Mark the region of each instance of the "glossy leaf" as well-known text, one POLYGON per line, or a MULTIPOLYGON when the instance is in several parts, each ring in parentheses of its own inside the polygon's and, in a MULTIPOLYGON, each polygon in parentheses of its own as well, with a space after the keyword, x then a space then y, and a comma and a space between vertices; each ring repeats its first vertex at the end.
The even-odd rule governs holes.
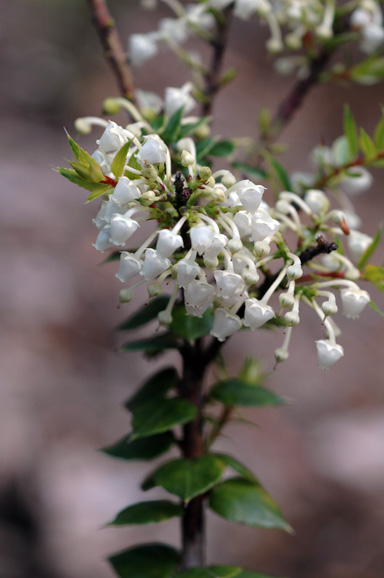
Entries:
POLYGON ((382 231, 382 226, 380 226, 377 231, 374 238, 373 238, 372 242, 367 248, 361 256, 358 262, 357 266, 360 270, 364 268, 380 243, 382 231))
POLYGON ((162 135, 163 140, 168 144, 176 141, 180 130, 182 118, 183 118, 184 107, 179 108, 170 118, 166 126, 162 135))
POLYGON ((377 155, 377 151, 376 147, 374 143, 370 137, 366 132, 365 130, 361 128, 360 131, 360 146, 362 151, 365 156, 365 157, 370 158, 374 157, 377 155))
POLYGON ((163 296, 159 296, 149 301, 148 304, 140 308, 138 312, 134 314, 125 321, 118 326, 116 330, 122 331, 126 331, 136 329, 147 324, 156 318, 159 312, 165 309, 169 301, 169 297, 163 296))
POLYGON ((210 393, 211 397, 227 405, 232 406, 236 405, 261 407, 268 406, 276 406, 284 403, 283 399, 272 392, 262 387, 255 385, 250 385, 249 383, 236 378, 234 378, 223 382, 219 383, 213 387, 210 393))
POLYGON ((344 117, 343 121, 344 127, 344 132, 347 139, 351 155, 355 157, 358 151, 359 147, 358 133, 356 123, 354 118, 348 105, 344 106, 344 117))
POLYGON ((380 290, 380 291, 384 291, 384 267, 380 266, 371 265, 367 265, 364 271, 364 279, 374 284, 376 288, 380 290))
POLYGON ((190 460, 182 458, 170 461, 161 466, 152 475, 152 486, 147 483, 146 488, 156 486, 160 486, 170 493, 178 496, 187 502, 194 497, 206 492, 220 481, 222 475, 225 469, 225 465, 223 461, 215 456, 210 455, 200 457, 190 460))
POLYGON ((155 523, 162 522, 174 517, 179 517, 183 515, 183 508, 179 505, 167 500, 153 500, 155 501, 140 502, 132 505, 119 512, 114 520, 108 524, 117 526, 126 525, 133 525, 155 523))
POLYGON ((127 156, 132 140, 130 140, 124 144, 116 154, 113 160, 111 167, 111 171, 117 180, 122 174, 127 161, 127 156))
POLYGON ((253 177, 259 180, 263 180, 263 179, 267 178, 267 174, 264 170, 257 167, 254 167, 245 163, 236 161, 232 163, 232 167, 239 170, 239 171, 243 171, 244 173, 253 177))
POLYGON ((175 575, 175 578, 237 578, 241 574, 242 570, 240 567, 228 566, 211 566, 207 568, 194 567, 180 572, 175 575))
POLYGON ((201 140, 196 143, 196 155, 198 159, 202 159, 208 154, 215 143, 215 140, 212 138, 207 138, 201 140))
POLYGON ((130 434, 124 437, 114 444, 110 446, 101 449, 101 451, 110 456, 113 457, 126 460, 151 460, 167 452, 174 442, 174 437, 172 432, 168 431, 161 434, 139 439, 132 439, 130 434))
POLYGON ((177 342, 175 337, 168 333, 165 333, 160 335, 153 337, 125 343, 121 348, 121 352, 128 352, 143 351, 154 354, 160 352, 164 350, 175 349, 177 348, 177 342))
POLYGON ((253 482, 257 481, 253 473, 244 465, 235 458, 229 455, 221 453, 212 454, 217 457, 223 461, 227 467, 229 467, 239 474, 243 477, 253 482))
POLYGON ((139 405, 135 410, 133 414, 132 426, 133 430, 132 435, 132 439, 149 436, 167 431, 175 426, 184 424, 192 420, 196 415, 197 410, 195 405, 186 400, 178 398, 170 399, 151 399, 146 402, 139 405))
POLYGON ((179 377, 175 368, 171 367, 168 367, 161 370, 157 373, 149 378, 139 390, 132 396, 128 400, 125 404, 126 408, 133 412, 141 404, 155 398, 161 400, 169 390, 175 388, 179 381, 179 377))
POLYGON ((224 141, 215 142, 214 144, 209 151, 209 155, 212 156, 216 156, 223 157, 231 155, 235 150, 235 145, 232 141, 226 140, 222 140, 224 141))
POLYGON ((191 316, 186 314, 186 310, 184 305, 173 308, 172 316, 173 316, 172 322, 169 326, 170 331, 182 338, 190 342, 194 342, 198 338, 208 335, 213 325, 213 314, 212 310, 206 311, 201 318, 191 316))
POLYGON ((89 196, 86 202, 90 202, 95 199, 101 196, 112 193, 113 189, 112 187, 106 184, 99 184, 98 186, 94 188, 92 192, 89 196))
POLYGON ((110 557, 109 561, 117 574, 121 578, 169 578, 173 576, 179 564, 180 558, 179 553, 172 547, 161 544, 154 543, 144 545, 136 546, 110 557))
POLYGON ((210 508, 225 519, 236 522, 258 527, 282 529, 287 531, 291 530, 290 526, 284 519, 277 505, 268 493, 256 482, 252 482, 243 478, 233 478, 225 481, 220 485, 213 489, 210 494, 209 503, 210 508))
POLYGON ((79 186, 89 191, 93 191, 100 186, 98 183, 94 183, 79 176, 78 172, 73 169, 61 168, 57 168, 56 171, 70 181, 79 186))

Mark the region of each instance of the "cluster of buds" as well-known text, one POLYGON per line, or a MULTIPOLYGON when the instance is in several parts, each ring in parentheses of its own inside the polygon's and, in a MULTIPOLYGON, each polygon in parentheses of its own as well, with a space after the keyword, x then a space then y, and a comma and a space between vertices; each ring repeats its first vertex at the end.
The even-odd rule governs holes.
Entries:
POLYGON ((101 252, 111 248, 120 251, 120 264, 116 276, 125 286, 120 292, 120 302, 129 302, 136 291, 146 286, 149 297, 159 296, 171 284, 173 289, 166 309, 159 314, 160 324, 171 324, 173 307, 182 293, 187 316, 213 315, 212 335, 222 342, 244 327, 255 330, 279 317, 279 324, 286 326, 284 344, 274 353, 278 362, 288 359, 288 349, 292 330, 299 322, 300 303, 306 303, 319 316, 325 330, 325 338, 317 341, 319 367, 328 368, 343 355, 343 348, 335 342, 340 331, 331 317, 338 311, 334 290, 340 293, 343 314, 356 318, 370 300, 369 295, 356 284, 360 274, 352 260, 336 250, 337 244, 325 240, 324 234, 350 238, 350 251, 353 261, 360 256, 371 239, 361 233, 351 234, 344 215, 340 210, 330 210, 329 201, 322 190, 308 189, 304 196, 283 190, 273 208, 262 199, 266 188, 247 179, 239 180, 228 170, 212 172, 210 168, 197 164, 195 144, 191 138, 183 138, 177 142, 179 170, 173 173, 170 149, 157 134, 142 135, 140 122, 122 128, 113 122, 88 118, 77 121, 77 127, 92 123, 104 126, 104 131, 97 143, 99 148, 92 154, 110 187, 93 222, 99 230, 94 246, 101 252), (141 227, 150 227, 147 238, 133 251, 128 249, 141 227), (114 160, 124 150, 125 154, 118 174, 114 173, 114 160), (312 259, 320 254, 324 254, 323 263, 312 259), (286 238, 292 243, 294 233, 296 248, 291 249, 286 238), (303 265, 308 267, 309 274, 304 275, 303 265))

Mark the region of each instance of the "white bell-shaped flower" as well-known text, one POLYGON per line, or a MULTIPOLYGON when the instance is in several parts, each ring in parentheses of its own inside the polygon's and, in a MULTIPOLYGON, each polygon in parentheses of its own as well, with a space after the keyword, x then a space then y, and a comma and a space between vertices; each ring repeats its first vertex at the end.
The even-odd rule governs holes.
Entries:
POLYGON ((105 207, 103 218, 106 223, 109 225, 114 214, 121 214, 121 215, 127 212, 127 206, 121 206, 116 203, 112 197, 113 196, 110 196, 105 207))
POLYGON ((111 227, 108 225, 101 230, 100 231, 97 237, 96 241, 93 245, 97 250, 103 253, 106 250, 112 247, 114 245, 113 244, 110 240, 111 231, 111 227))
POLYGON ((244 281, 240 275, 226 271, 219 270, 214 273, 215 280, 217 285, 217 292, 218 296, 224 299, 230 299, 236 296, 241 298, 244 290, 245 290, 245 285, 244 281))
POLYGON ((194 280, 185 288, 185 304, 193 308, 201 307, 207 305, 207 307, 213 303, 214 289, 210 284, 204 281, 194 280))
POLYGON ((158 237, 156 248, 158 254, 162 256, 167 258, 171 256, 178 248, 183 247, 183 241, 182 236, 168 229, 164 229, 159 232, 158 237))
POLYGON ((221 234, 216 234, 214 237, 212 242, 207 249, 204 254, 204 260, 211 260, 216 259, 219 254, 228 243, 228 239, 225 235, 221 234))
POLYGON ((352 196, 356 196, 370 188, 373 182, 373 178, 371 174, 363 167, 359 166, 357 167, 351 167, 348 171, 349 174, 354 176, 349 176, 343 180, 340 184, 340 188, 345 192, 352 196))
POLYGON ((171 116, 178 110, 183 107, 183 113, 186 114, 188 113, 195 107, 196 103, 190 93, 193 87, 192 83, 186 83, 183 87, 179 88, 170 87, 166 88, 165 93, 165 112, 167 116, 171 116))
POLYGON ((239 199, 245 210, 252 214, 253 214, 259 209, 262 199, 262 197, 265 189, 266 188, 260 185, 256 185, 250 181, 244 181, 245 186, 236 189, 237 194, 239 199))
POLYGON ((322 214, 326 213, 329 209, 330 204, 328 199, 323 191, 315 189, 311 189, 306 192, 304 197, 304 201, 315 214, 322 214))
POLYGON ((240 200, 236 191, 232 191, 227 194, 225 202, 222 204, 226 207, 232 208, 237 206, 241 206, 241 204, 240 200))
POLYGON ((235 333, 240 330, 242 326, 242 322, 239 316, 230 314, 222 308, 218 308, 215 310, 213 326, 210 332, 210 334, 217 338, 221 342, 235 333))
POLYGON ((106 221, 105 217, 108 204, 108 201, 102 201, 99 211, 94 219, 92 219, 93 224, 100 230, 106 225, 106 221))
POLYGON ((116 186, 113 193, 110 198, 119 206, 123 205, 139 198, 140 196, 140 192, 138 188, 131 180, 126 177, 120 177, 116 186))
POLYGON ((206 251, 211 245, 215 237, 215 232, 210 226, 206 225, 198 225, 190 228, 190 233, 192 249, 196 251, 199 255, 203 255, 206 251))
POLYGON ((260 327, 275 316, 275 313, 272 307, 260 301, 255 298, 245 300, 245 304, 244 325, 249 327, 254 330, 260 327))
POLYGON ((233 220, 239 231, 241 238, 246 238, 250 236, 252 232, 251 225, 251 216, 247 212, 243 211, 239 211, 234 215, 233 220))
POLYGON ((251 222, 252 232, 252 239, 255 243, 263 240, 268 237, 275 235, 278 231, 280 227, 280 223, 276 220, 270 217, 270 215, 265 211, 261 212, 261 211, 254 215, 251 222))
POLYGON ((329 369, 335 363, 344 355, 344 351, 342 346, 331 342, 328 340, 317 340, 316 342, 318 362, 319 367, 323 369, 329 369))
POLYGON ((167 147, 163 140, 157 135, 148 135, 146 139, 145 143, 137 154, 136 159, 142 164, 146 163, 151 164, 165 163, 167 158, 167 147))
POLYGON ((370 297, 367 291, 361 289, 357 288, 347 288, 341 290, 342 309, 344 315, 350 318, 357 318, 366 306, 370 301, 370 297))
POLYGON ((362 255, 371 244, 373 240, 373 238, 361 232, 352 230, 348 238, 348 246, 353 259, 357 263, 362 255))
POLYGON ((122 252, 120 256, 120 263, 118 272, 115 276, 122 282, 127 282, 133 278, 140 273, 143 265, 143 261, 137 257, 135 254, 127 252, 122 252))
POLYGON ((287 271, 287 276, 289 280, 294 280, 298 279, 303 276, 303 271, 301 265, 299 261, 295 261, 292 265, 288 266, 287 271))
POLYGON ((156 55, 158 49, 156 41, 156 36, 152 33, 147 34, 132 34, 129 38, 129 53, 130 61, 133 66, 140 66, 142 63, 156 55))
POLYGON ((155 250, 151 248, 148 248, 145 253, 145 257, 142 269, 140 273, 144 278, 145 280, 149 281, 153 280, 170 267, 171 263, 169 259, 162 256, 155 250))
POLYGON ((114 122, 110 121, 104 131, 100 139, 96 141, 99 146, 100 151, 105 154, 112 154, 118 151, 129 139, 129 134, 126 130, 119 126, 114 122))
POLYGON ((114 214, 111 219, 110 242, 117 246, 123 246, 127 241, 135 232, 139 228, 139 223, 128 216, 119 214, 114 214))
POLYGON ((181 288, 185 288, 196 278, 200 271, 199 265, 194 261, 192 261, 187 259, 183 259, 178 262, 177 269, 177 283, 181 288))
POLYGON ((108 175, 111 171, 111 165, 113 160, 113 156, 107 154, 98 149, 91 155, 93 159, 94 158, 99 165, 104 175, 108 175))

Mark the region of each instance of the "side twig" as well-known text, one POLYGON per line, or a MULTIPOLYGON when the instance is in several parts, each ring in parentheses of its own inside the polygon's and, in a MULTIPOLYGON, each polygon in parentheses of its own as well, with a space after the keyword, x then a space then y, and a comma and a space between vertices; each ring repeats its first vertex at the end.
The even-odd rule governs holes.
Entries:
POLYGON ((122 96, 133 102, 135 102, 133 77, 118 33, 115 26, 114 21, 108 9, 106 0, 87 0, 93 22, 97 30, 102 45, 104 50, 104 55, 111 67, 115 75, 122 96))

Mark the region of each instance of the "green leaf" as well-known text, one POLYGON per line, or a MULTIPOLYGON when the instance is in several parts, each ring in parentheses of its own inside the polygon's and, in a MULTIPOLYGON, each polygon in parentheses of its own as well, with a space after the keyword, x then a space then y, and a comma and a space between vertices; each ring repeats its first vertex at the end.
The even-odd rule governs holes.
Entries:
POLYGON ((132 154, 128 162, 126 170, 124 172, 124 176, 132 180, 139 178, 137 174, 128 169, 132 169, 137 170, 141 172, 143 167, 140 164, 137 159, 135 155, 132 154))
POLYGON ((184 111, 184 107, 179 108, 170 118, 168 122, 165 127, 162 137, 166 144, 171 144, 177 140, 180 129, 184 111))
POLYGON ((378 307, 376 303, 375 304, 372 300, 369 302, 369 306, 377 313, 382 316, 384 316, 384 312, 381 311, 379 307, 378 307))
POLYGON ((194 122, 182 124, 180 130, 179 135, 179 139, 185 138, 186 137, 193 133, 203 125, 209 121, 209 117, 206 116, 201 118, 194 122))
POLYGON ((174 517, 183 516, 183 508, 179 505, 167 500, 153 500, 155 501, 140 502, 130 506, 119 512, 114 520, 107 525, 119 526, 124 525, 157 523, 162 522, 174 517))
POLYGON ((157 399, 155 398, 139 405, 133 412, 132 429, 133 427, 132 439, 149 436, 167 431, 175 426, 184 424, 192 420, 196 415, 197 411, 196 406, 186 400, 177 398, 167 399, 157 399))
POLYGON ((231 566, 212 566, 207 568, 194 567, 180 572, 175 575, 175 578, 236 578, 242 572, 242 568, 231 566))
POLYGON ((380 225, 371 244, 370 244, 361 256, 358 262, 357 266, 359 270, 363 269, 375 251, 379 244, 381 239, 382 229, 382 225, 380 225))
POLYGON ((117 330, 124 331, 136 329, 150 322, 157 317, 158 313, 165 309, 169 301, 169 297, 164 296, 160 296, 153 299, 146 305, 139 309, 139 311, 131 316, 117 327, 117 330))
POLYGON ((126 163, 127 159, 127 155, 132 141, 131 139, 121 147, 119 151, 116 154, 113 160, 111 167, 111 171, 114 175, 117 180, 123 173, 126 163))
POLYGON ((364 279, 370 282, 375 285, 375 287, 381 291, 384 291, 384 266, 367 265, 364 271, 364 279))
POLYGON ((160 486, 170 493, 178 496, 187 502, 194 497, 206 492, 220 481, 222 475, 225 469, 225 463, 220 459, 212 455, 208 455, 189 460, 183 458, 170 461, 161 466, 151 476, 152 481, 150 486, 148 479, 145 488, 160 486))
POLYGON ((210 396, 226 405, 232 406, 236 405, 262 407, 279 405, 285 403, 282 398, 264 388, 256 385, 252 385, 237 378, 233 378, 219 383, 212 388, 210 392, 210 396))
POLYGON ((350 79, 358 83, 365 85, 372 85, 378 82, 384 78, 384 58, 382 57, 372 56, 350 69, 349 74, 350 79))
POLYGON ((235 161, 236 162, 232 162, 232 167, 241 171, 248 175, 248 174, 253 177, 259 180, 261 180, 266 179, 268 175, 267 174, 263 169, 246 164, 246 163, 235 161))
POLYGON ((162 128, 165 120, 165 118, 164 114, 156 116, 150 123, 155 133, 159 132, 162 128))
POLYGON ((378 150, 380 150, 384 149, 384 107, 382 110, 382 116, 375 130, 374 137, 374 142, 378 150))
POLYGON ((161 434, 139 439, 132 439, 130 434, 124 437, 114 444, 110 446, 101 449, 101 451, 109 456, 130 461, 131 460, 140 460, 149 461, 167 452, 174 442, 174 437, 172 432, 168 431, 161 434))
POLYGON ((168 391, 176 387, 179 381, 179 377, 175 368, 171 367, 168 367, 163 369, 148 379, 133 396, 132 395, 125 404, 126 408, 133 412, 140 405, 154 398, 159 399, 163 398, 168 391))
POLYGON ((100 184, 94 188, 92 193, 88 196, 87 202, 90 202, 95 199, 99 197, 104 195, 109 194, 113 191, 113 187, 109 185, 105 184, 100 184))
POLYGON ((92 191, 99 186, 98 184, 87 180, 80 177, 78 173, 73 169, 61 168, 57 168, 56 171, 63 176, 75 184, 89 191, 92 191))
POLYGON ((208 335, 213 325, 213 314, 212 310, 207 310, 201 318, 191 316, 186 314, 185 305, 174 307, 172 314, 173 319, 169 327, 170 331, 182 338, 192 343, 197 339, 206 335, 208 335))
POLYGON ((235 144, 231 141, 227 140, 223 140, 215 143, 214 144, 209 151, 209 155, 211 156, 215 156, 224 157, 231 155, 235 150, 235 144))
POLYGON ((73 153, 77 161, 78 160, 79 162, 81 153, 79 152, 81 151, 80 147, 70 136, 68 132, 64 129, 66 133, 68 140, 69 143, 73 153))
POLYGON ((357 155, 359 148, 358 133, 356 123, 354 118, 348 105, 344 106, 344 116, 343 120, 344 132, 347 139, 351 155, 354 157, 357 155))
POLYGON ((115 571, 120 578, 171 578, 179 565, 180 557, 179 553, 173 548, 162 544, 153 543, 133 547, 110 557, 109 561, 115 571))
POLYGON ((212 490, 209 500, 209 505, 211 509, 224 518, 228 520, 253 526, 282 529, 287 531, 291 531, 289 524, 285 521, 277 505, 268 493, 256 482, 252 482, 243 478, 235 478, 227 480, 212 490))
POLYGON ((235 471, 243 477, 253 482, 257 482, 257 481, 253 473, 244 465, 232 456, 225 454, 220 453, 216 453, 211 455, 213 455, 217 457, 223 461, 227 467, 229 467, 235 471))
POLYGON ((370 158, 375 157, 377 154, 377 150, 375 145, 371 138, 369 136, 364 129, 360 128, 360 146, 363 153, 365 157, 369 159, 370 158))
POLYGON ((119 349, 123 352, 127 352, 144 351, 150 354, 155 354, 165 350, 173 349, 177 349, 177 342, 174 336, 168 333, 166 333, 153 337, 126 343, 119 349))
POLYGON ((201 140, 196 143, 196 155, 198 160, 202 159, 208 154, 215 143, 215 139, 211 138, 207 138, 201 140))
POLYGON ((284 190, 288 191, 292 191, 292 187, 289 176, 287 172, 283 166, 275 159, 271 157, 270 156, 269 161, 272 166, 277 177, 284 189, 284 190))

